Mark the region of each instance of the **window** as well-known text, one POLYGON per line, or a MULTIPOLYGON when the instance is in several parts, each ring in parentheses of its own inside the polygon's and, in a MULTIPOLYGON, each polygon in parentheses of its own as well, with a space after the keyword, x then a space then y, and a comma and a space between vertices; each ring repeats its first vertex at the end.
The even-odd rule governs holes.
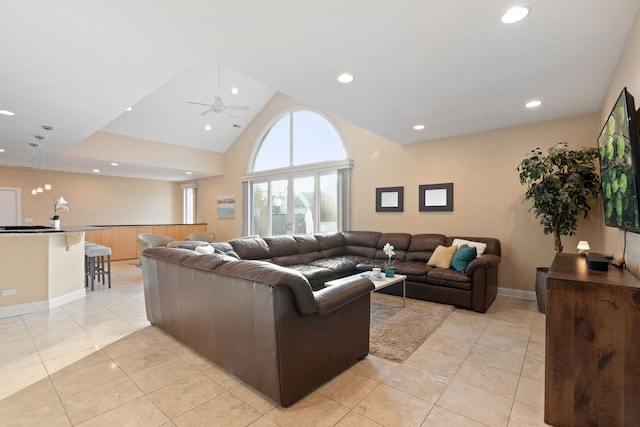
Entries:
POLYGON ((251 162, 250 175, 245 177, 246 193, 245 233, 265 236, 288 234, 309 234, 342 230, 347 225, 348 199, 351 163, 347 160, 342 140, 334 126, 323 116, 315 112, 306 110, 288 112, 281 116, 266 131, 258 144, 251 162))
POLYGON ((196 221, 196 194, 197 184, 188 184, 182 185, 183 197, 183 224, 194 224, 196 221))

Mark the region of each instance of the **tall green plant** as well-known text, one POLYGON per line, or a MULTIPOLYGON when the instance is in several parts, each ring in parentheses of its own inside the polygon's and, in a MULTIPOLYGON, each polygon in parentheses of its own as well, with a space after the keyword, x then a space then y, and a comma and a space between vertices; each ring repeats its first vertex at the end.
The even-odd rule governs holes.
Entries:
POLYGON ((574 235, 577 228, 578 217, 582 215, 585 219, 589 216, 590 206, 601 190, 599 177, 596 172, 596 166, 595 161, 598 155, 597 148, 583 148, 576 150, 569 150, 567 142, 561 142, 550 148, 545 156, 540 148, 533 149, 517 168, 519 175, 520 183, 527 186, 524 200, 533 200, 533 205, 531 209, 544 227, 544 234, 554 234, 554 250, 559 253, 563 250, 560 236, 574 235))

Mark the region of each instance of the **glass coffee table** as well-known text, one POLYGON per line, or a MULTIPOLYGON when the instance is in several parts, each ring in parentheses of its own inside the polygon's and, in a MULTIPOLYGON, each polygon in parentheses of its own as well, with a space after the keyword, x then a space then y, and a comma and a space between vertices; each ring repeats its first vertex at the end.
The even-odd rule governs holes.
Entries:
POLYGON ((375 287, 374 291, 382 289, 397 283, 402 282, 402 289, 403 307, 405 307, 406 299, 406 275, 395 274, 393 277, 387 277, 382 274, 378 277, 371 272, 362 272, 339 279, 326 282, 325 286, 337 285, 350 282, 357 278, 367 278, 371 280, 375 287))

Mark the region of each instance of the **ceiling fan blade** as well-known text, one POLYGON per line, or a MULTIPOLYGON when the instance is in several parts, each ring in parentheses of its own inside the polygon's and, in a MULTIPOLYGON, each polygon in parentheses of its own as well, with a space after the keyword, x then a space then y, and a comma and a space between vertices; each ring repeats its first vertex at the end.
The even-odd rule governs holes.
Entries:
POLYGON ((240 106, 226 105, 225 107, 230 110, 249 110, 250 107, 248 106, 240 106))
POLYGON ((210 107, 212 105, 210 104, 202 103, 189 101, 185 101, 185 103, 193 104, 198 105, 206 106, 210 107))
POLYGON ((206 110, 199 115, 204 116, 212 112, 212 111, 213 110, 210 109, 206 110))

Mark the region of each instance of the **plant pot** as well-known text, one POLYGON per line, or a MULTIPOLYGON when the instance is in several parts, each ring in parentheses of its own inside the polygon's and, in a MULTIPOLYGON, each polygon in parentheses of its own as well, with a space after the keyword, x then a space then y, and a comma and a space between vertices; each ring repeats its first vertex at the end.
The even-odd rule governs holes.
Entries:
POLYGON ((385 276, 388 277, 394 277, 395 275, 396 268, 394 267, 389 267, 385 269, 385 276))
POLYGON ((55 220, 51 219, 50 222, 50 227, 57 229, 60 229, 60 220, 55 220))
POLYGON ((542 313, 546 313, 546 297, 547 283, 547 279, 549 268, 547 267, 540 267, 536 269, 536 276, 535 289, 538 306, 538 311, 542 313))

